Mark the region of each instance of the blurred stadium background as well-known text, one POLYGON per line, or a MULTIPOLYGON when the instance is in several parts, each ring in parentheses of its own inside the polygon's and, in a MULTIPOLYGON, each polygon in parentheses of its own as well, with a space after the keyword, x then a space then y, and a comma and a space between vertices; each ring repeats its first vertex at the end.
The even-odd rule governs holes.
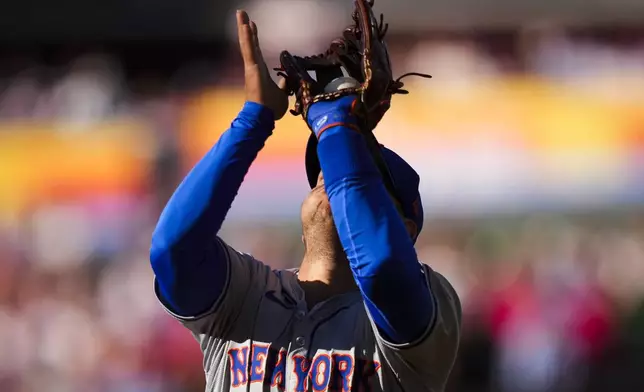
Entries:
MULTIPOLYGON (((428 222, 417 247, 420 258, 450 278, 460 294, 464 309, 463 340, 449 390, 457 392, 644 391, 644 56, 644 2, 637 0, 484 0, 379 0, 377 6, 392 24, 390 40, 395 72, 420 71, 433 73, 433 81, 413 81, 410 95, 396 97, 392 109, 377 131, 380 140, 407 158, 420 171, 428 222)), ((209 148, 238 112, 243 102, 242 79, 232 23, 237 2, 218 0, 180 2, 164 0, 24 1, 4 3, 0 18, 0 392, 50 391, 187 392, 204 390, 200 353, 190 334, 164 314, 154 300, 147 254, 151 232, 162 206, 189 167, 209 148)), ((302 160, 307 130, 298 117, 282 120, 246 180, 222 234, 237 249, 250 253, 276 267, 293 267, 301 261, 298 209, 307 189, 302 160)), ((351 1, 258 0, 243 4, 258 21, 265 54, 274 65, 282 48, 306 55, 318 51, 346 23, 351 1)))

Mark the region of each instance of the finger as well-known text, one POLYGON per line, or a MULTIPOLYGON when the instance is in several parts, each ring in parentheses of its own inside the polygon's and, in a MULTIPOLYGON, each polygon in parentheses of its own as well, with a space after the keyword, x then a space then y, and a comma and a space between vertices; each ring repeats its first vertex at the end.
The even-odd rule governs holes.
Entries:
POLYGON ((255 56, 257 63, 260 67, 262 71, 265 75, 265 77, 270 78, 270 72, 265 61, 260 45, 259 41, 258 28, 255 22, 251 20, 250 24, 250 28, 253 36, 253 40, 255 47, 254 46, 255 52, 255 56))
POLYGON ((257 64, 257 56, 253 37, 253 33, 251 30, 250 19, 247 13, 241 9, 237 13, 237 20, 238 34, 240 49, 245 66, 257 64))
POLYGON ((258 33, 258 28, 255 22, 251 20, 250 25, 250 27, 252 34, 255 52, 256 57, 258 61, 262 61, 264 60, 260 45, 258 33))
POLYGON ((250 21, 250 26, 252 34, 253 40, 253 42, 256 48, 258 49, 261 47, 259 46, 258 29, 257 25, 254 21, 250 21))
POLYGON ((280 89, 286 92, 288 91, 286 79, 282 77, 280 77, 277 84, 280 89))

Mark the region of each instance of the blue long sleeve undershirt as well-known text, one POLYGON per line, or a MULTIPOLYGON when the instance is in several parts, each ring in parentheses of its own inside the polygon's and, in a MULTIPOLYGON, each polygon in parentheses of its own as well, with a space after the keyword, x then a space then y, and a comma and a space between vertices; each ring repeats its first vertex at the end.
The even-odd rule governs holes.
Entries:
MULTIPOLYGON (((410 342, 420 337, 428 326, 433 314, 432 300, 409 236, 389 197, 361 135, 343 127, 335 127, 322 134, 318 150, 327 192, 340 238, 348 257, 355 278, 371 315, 379 329, 394 343, 410 342)), ((246 103, 238 117, 215 145, 189 173, 166 205, 153 234, 150 252, 150 259, 156 278, 157 289, 166 306, 175 313, 183 317, 197 316, 210 309, 224 291, 227 272, 227 260, 222 246, 216 236, 249 168, 274 128, 273 114, 269 109, 254 103, 246 103)))
POLYGON ((162 213, 152 237, 150 256, 151 263, 156 279, 157 289, 166 306, 176 314, 187 317, 200 315, 211 308, 225 289, 227 273, 227 262, 223 247, 216 237, 249 168, 274 128, 274 117, 271 110, 259 104, 247 102, 229 130, 224 133, 213 147, 188 174, 170 199, 162 213))
POLYGON ((367 307, 375 323, 383 334, 393 343, 410 343, 422 337, 432 319, 435 310, 426 277, 418 260, 412 240, 386 189, 373 159, 370 154, 363 136, 350 128, 337 126, 322 133, 318 146, 318 155, 324 178, 325 186, 338 234, 348 259, 355 279, 360 289, 367 307))

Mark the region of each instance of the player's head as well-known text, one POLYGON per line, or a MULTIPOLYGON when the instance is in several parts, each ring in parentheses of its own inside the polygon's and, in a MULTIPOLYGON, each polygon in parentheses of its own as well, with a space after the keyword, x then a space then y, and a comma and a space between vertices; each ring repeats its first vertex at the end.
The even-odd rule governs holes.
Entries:
MULTIPOLYGON (((312 136, 307 144, 305 164, 309 184, 312 189, 302 205, 302 223, 305 236, 324 236, 327 231, 332 231, 327 236, 336 235, 327 195, 324 191, 324 185, 317 153, 317 139, 312 136)), ((416 171, 403 159, 393 151, 383 146, 382 155, 388 166, 394 181, 401 213, 410 234, 415 241, 423 226, 423 209, 420 197, 419 188, 420 178, 416 171)))

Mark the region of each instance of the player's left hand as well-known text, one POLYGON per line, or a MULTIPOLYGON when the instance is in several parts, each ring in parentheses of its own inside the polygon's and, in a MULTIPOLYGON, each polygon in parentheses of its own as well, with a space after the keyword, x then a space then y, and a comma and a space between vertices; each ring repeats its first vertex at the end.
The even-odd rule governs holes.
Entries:
POLYGON ((307 115, 307 122, 310 128, 319 139, 320 135, 326 130, 334 126, 345 126, 359 131, 359 118, 357 108, 359 101, 357 95, 348 95, 333 101, 322 101, 312 104, 309 109, 307 115))

